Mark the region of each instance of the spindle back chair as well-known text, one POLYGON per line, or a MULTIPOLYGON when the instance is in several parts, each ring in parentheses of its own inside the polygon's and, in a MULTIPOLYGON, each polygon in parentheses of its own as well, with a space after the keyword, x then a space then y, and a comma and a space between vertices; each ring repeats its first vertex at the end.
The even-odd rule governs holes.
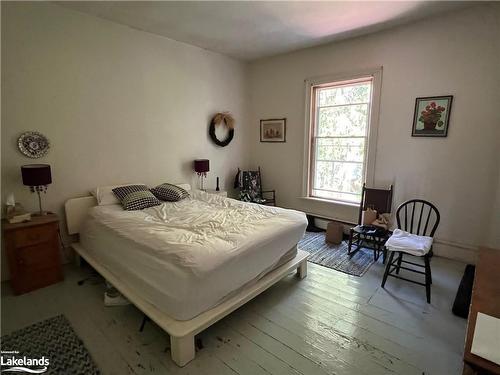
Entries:
POLYGON ((430 202, 420 199, 413 199, 405 202, 399 206, 396 212, 396 217, 398 228, 413 234, 424 236, 434 237, 435 230, 436 231, 440 221, 440 214, 437 208, 430 202), (425 217, 425 225, 421 220, 425 217), (416 207, 420 203, 420 210, 416 207), (402 216, 404 212, 404 224, 402 216))
MULTIPOLYGON (((401 204, 396 211, 396 219, 398 228, 415 235, 433 237, 436 231, 440 221, 440 214, 437 208, 430 202, 420 199, 411 199, 401 204)), ((430 259, 433 255, 431 246, 430 251, 422 256, 424 260, 424 264, 407 261, 403 259, 403 254, 414 256, 403 251, 390 251, 389 261, 387 263, 382 282, 382 288, 384 288, 388 277, 389 276, 401 279, 410 282, 421 285, 426 287, 426 294, 427 302, 430 303, 431 297, 431 293, 432 275, 430 265, 430 259), (425 275, 425 284, 399 276, 401 269, 425 275), (418 270, 413 268, 402 266, 402 263, 424 268, 424 272, 418 270), (395 253, 399 255, 394 259, 395 253)))

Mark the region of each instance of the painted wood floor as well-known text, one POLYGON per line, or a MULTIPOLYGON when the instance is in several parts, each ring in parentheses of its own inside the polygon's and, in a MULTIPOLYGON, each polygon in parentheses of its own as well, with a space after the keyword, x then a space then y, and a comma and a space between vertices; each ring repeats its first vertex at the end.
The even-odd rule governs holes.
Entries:
POLYGON ((302 281, 291 275, 232 314, 200 334, 202 348, 198 350, 196 359, 184 368, 177 368, 169 358, 168 335, 152 323, 148 323, 143 333, 138 331, 143 316, 134 306, 104 307, 102 302, 104 285, 95 280, 78 287, 77 281, 88 275, 89 270, 68 266, 65 270, 65 282, 20 296, 13 296, 7 283, 2 285, 2 335, 30 324, 61 313, 65 314, 104 374, 319 374, 460 374, 466 320, 453 316, 451 307, 465 264, 437 257, 432 260, 433 282, 431 305, 425 304, 425 288, 392 278, 388 280, 385 291, 379 287, 384 265, 376 262, 362 278, 348 275, 310 263, 308 277, 302 281))

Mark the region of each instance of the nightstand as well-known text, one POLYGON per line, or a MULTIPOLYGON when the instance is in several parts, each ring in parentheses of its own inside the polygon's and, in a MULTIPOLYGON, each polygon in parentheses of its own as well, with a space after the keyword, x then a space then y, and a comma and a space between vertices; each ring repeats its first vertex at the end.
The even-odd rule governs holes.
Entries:
POLYGON ((224 190, 217 191, 213 189, 206 189, 205 192, 209 194, 219 195, 220 196, 227 197, 227 191, 222 191, 224 190))
POLYGON ((50 214, 42 216, 33 216, 31 221, 23 223, 10 224, 7 220, 2 220, 2 225, 5 247, 10 273, 10 282, 15 294, 20 294, 35 290, 58 282, 63 280, 63 275, 60 257, 58 232, 59 228, 59 220, 56 214, 50 214))

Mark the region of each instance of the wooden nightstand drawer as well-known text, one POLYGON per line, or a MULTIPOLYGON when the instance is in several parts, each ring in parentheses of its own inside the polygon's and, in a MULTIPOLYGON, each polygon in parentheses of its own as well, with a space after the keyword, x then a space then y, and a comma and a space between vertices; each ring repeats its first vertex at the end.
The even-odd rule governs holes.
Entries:
MULTIPOLYGON (((15 246, 16 248, 34 245, 42 243, 49 241, 53 238, 54 232, 53 230, 49 229, 47 224, 42 226, 33 227, 28 230, 24 229, 18 230, 15 231, 15 246)), ((55 224, 48 224, 52 226, 55 224)))
POLYGON ((45 268, 41 269, 33 270, 24 269, 20 270, 16 278, 11 281, 16 294, 21 294, 44 287, 48 286, 63 280, 62 268, 58 267, 53 267, 51 268, 45 268))
POLYGON ((59 254, 55 250, 57 249, 50 243, 44 243, 16 249, 16 260, 19 268, 27 269, 32 271, 57 266, 59 263, 59 254))

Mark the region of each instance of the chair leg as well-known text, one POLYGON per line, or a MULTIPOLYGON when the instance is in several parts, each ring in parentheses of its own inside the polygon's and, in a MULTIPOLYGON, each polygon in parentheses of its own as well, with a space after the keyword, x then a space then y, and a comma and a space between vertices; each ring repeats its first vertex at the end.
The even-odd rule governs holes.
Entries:
POLYGON ((432 284, 432 274, 430 266, 430 261, 433 255, 432 252, 432 248, 431 246, 430 254, 428 258, 429 258, 429 270, 430 284, 432 284))
POLYGON ((429 260, 429 279, 431 286, 432 284, 432 273, 430 265, 430 257, 429 260))
POLYGON ((353 231, 351 228, 349 237, 348 250, 348 255, 350 255, 351 251, 353 236, 353 231))
POLYGON ((401 264, 403 257, 403 253, 401 252, 399 252, 399 256, 397 260, 397 264, 396 273, 397 274, 399 275, 401 264))
POLYGON ((387 249, 384 245, 383 250, 383 264, 386 264, 387 253, 387 249))
POLYGON ((394 255, 395 252, 391 251, 390 254, 388 262, 387 262, 383 278, 381 286, 382 286, 383 289, 385 286, 391 265, 392 261, 393 261, 394 255))
POLYGON ((431 272, 429 258, 426 254, 424 257, 425 267, 425 280, 427 304, 428 302, 430 305, 431 297, 431 272))

